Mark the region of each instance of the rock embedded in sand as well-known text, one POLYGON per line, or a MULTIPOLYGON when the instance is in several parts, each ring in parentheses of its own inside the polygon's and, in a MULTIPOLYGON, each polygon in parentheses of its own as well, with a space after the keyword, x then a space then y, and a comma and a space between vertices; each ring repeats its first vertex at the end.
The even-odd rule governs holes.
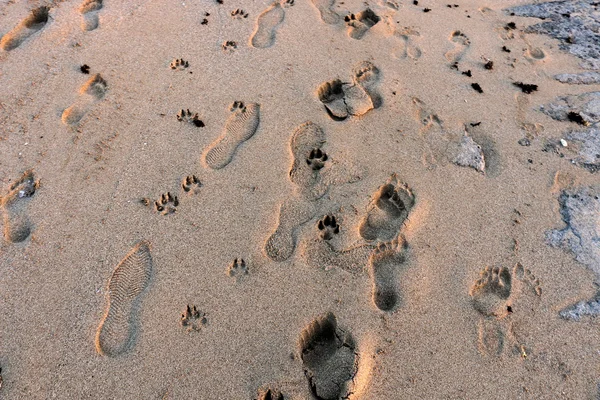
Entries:
POLYGON ((572 142, 578 152, 576 157, 572 160, 575 164, 588 170, 593 173, 600 170, 600 127, 595 126, 583 131, 573 131, 566 135, 567 142, 572 142))
POLYGON ((578 114, 584 122, 584 125, 600 122, 600 92, 589 92, 578 95, 562 96, 557 97, 554 102, 540 106, 540 110, 555 120, 564 121, 572 121, 576 122, 573 117, 574 113, 578 114))
POLYGON ((600 84, 600 72, 589 72, 585 72, 576 74, 567 74, 569 73, 555 75, 555 79, 562 83, 582 85, 581 84, 587 85, 588 84, 600 84))
POLYGON ((600 59, 600 37, 597 32, 600 25, 600 16, 594 2, 587 0, 564 0, 560 1, 548 2, 514 7, 506 10, 518 16, 541 18, 543 21, 528 27, 524 32, 547 34, 560 41, 559 47, 581 58, 588 64, 593 64, 600 59))
POLYGON ((461 140, 456 157, 454 158, 453 162, 459 166, 470 167, 480 172, 484 173, 485 169, 485 161, 483 152, 481 146, 476 143, 471 137, 464 135, 461 140))

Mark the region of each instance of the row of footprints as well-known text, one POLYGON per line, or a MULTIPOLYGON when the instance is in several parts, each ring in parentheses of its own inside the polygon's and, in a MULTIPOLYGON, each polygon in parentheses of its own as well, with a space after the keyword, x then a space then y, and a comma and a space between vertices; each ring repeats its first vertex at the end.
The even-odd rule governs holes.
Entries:
MULTIPOLYGON (((513 314, 524 317, 538 305, 542 293, 539 281, 531 272, 518 263, 511 272, 505 267, 484 268, 479 279, 473 285, 469 293, 473 307, 480 315, 478 340, 481 352, 486 355, 500 355, 506 346, 506 338, 512 339, 511 346, 515 355, 526 357, 528 348, 514 333, 511 320, 513 314)), ((362 357, 370 357, 359 349, 360 342, 356 341, 350 332, 339 327, 337 319, 332 312, 317 317, 300 332, 298 352, 310 391, 319 399, 336 399, 361 390, 356 384, 361 381, 357 376, 366 367, 359 362, 362 357)), ((140 303, 151 279, 153 267, 150 245, 147 241, 140 241, 116 267, 108 282, 107 308, 96 333, 96 347, 99 354, 115 357, 131 349, 137 334, 134 328, 140 303)), ((198 332, 208 324, 207 314, 189 304, 180 319, 180 324, 189 332, 198 332)), ((284 399, 282 392, 271 388, 260 390, 260 399, 275 398, 284 399)), ((247 274, 244 260, 235 260, 228 272, 233 276, 239 273, 247 274)), ((372 256, 376 259, 386 252, 395 250, 384 244, 372 256)), ((335 221, 330 217, 319 224, 320 231, 326 226, 335 226, 335 221)), ((382 301, 388 301, 386 293, 381 291, 382 301)), ((397 240, 392 246, 403 247, 397 240)))

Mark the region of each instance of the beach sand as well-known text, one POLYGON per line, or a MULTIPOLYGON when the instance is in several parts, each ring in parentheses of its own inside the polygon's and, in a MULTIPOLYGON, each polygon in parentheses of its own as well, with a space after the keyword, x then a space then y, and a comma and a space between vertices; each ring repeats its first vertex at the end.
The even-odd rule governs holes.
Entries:
POLYGON ((293 0, 269 1, 30 1, 0 3, 0 169, 3 240, 0 249, 0 399, 316 399, 597 399, 600 364, 600 306, 596 296, 600 272, 598 146, 596 99, 565 105, 563 122, 544 112, 559 96, 575 96, 600 90, 599 81, 581 85, 561 82, 554 75, 584 72, 582 58, 565 49, 563 40, 526 29, 543 21, 506 10, 524 1, 293 0))

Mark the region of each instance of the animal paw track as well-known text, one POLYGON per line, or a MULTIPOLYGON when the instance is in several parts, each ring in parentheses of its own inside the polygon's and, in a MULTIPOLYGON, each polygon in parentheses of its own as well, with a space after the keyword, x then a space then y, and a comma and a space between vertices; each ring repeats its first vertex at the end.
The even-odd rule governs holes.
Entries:
POLYGON ((249 14, 242 9, 239 9, 239 8, 232 11, 231 12, 231 16, 236 19, 238 19, 247 18, 249 14))
POLYGON ((186 193, 197 194, 199 193, 199 189, 203 186, 200 180, 194 175, 189 175, 183 180, 182 184, 182 188, 186 193))
POLYGON ((367 31, 382 19, 369 8, 356 14, 352 14, 348 15, 344 18, 347 26, 347 32, 349 36, 354 39, 359 40, 367 33, 367 31))
POLYGON ((49 17, 49 7, 43 6, 32 10, 28 16, 24 19, 10 31, 3 36, 0 40, 0 47, 5 51, 9 51, 18 47, 27 39, 34 34, 42 29, 47 24, 49 17))
POLYGON ((319 170, 323 168, 328 158, 327 154, 319 148, 313 148, 308 156, 306 160, 307 165, 309 165, 314 171, 319 170))
POLYGON ((189 66, 189 62, 184 60, 185 59, 177 58, 179 59, 174 59, 170 64, 170 68, 174 70, 183 70, 188 68, 189 66))
POLYGON ((206 313, 199 311, 195 305, 187 305, 185 312, 181 314, 180 321, 180 325, 185 328, 187 332, 196 332, 201 331, 202 327, 206 325, 208 321, 206 315, 206 313))
POLYGON ((174 196, 169 192, 162 194, 160 198, 154 202, 154 204, 156 211, 163 215, 168 215, 176 212, 176 208, 179 204, 179 200, 178 200, 177 196, 174 196))
POLYGON ((200 119, 198 113, 192 113, 189 109, 183 110, 185 109, 181 109, 177 116, 178 121, 192 124, 197 127, 205 127, 205 126, 204 122, 200 119))
POLYGON ((294 6, 295 2, 295 0, 283 0, 281 4, 282 4, 283 7, 288 8, 294 6))
POLYGON ((318 226, 319 234, 320 238, 324 240, 331 240, 335 235, 339 233, 340 229, 339 225, 337 223, 335 216, 328 215, 318 221, 317 228, 318 226))
POLYGON ((230 265, 227 270, 227 274, 231 277, 235 278, 238 282, 242 279, 247 275, 248 275, 249 271, 248 267, 244 259, 240 258, 240 259, 236 258, 230 265))
POLYGON ((229 53, 233 52, 236 48, 237 50, 237 43, 234 41, 227 41, 222 44, 222 50, 229 53))

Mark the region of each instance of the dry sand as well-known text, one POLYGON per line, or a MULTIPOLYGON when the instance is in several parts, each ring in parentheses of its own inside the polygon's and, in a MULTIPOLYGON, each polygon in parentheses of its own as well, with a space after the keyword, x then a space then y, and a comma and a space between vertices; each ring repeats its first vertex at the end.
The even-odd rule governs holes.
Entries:
POLYGON ((13 399, 276 399, 596 399, 600 367, 600 306, 594 301, 600 270, 598 184, 593 147, 599 131, 587 139, 565 133, 598 123, 595 102, 565 123, 539 111, 539 106, 555 102, 557 97, 600 90, 592 72, 581 85, 554 75, 583 72, 580 58, 560 48, 562 41, 525 30, 541 20, 510 14, 505 9, 525 2, 460 0, 446 1, 347 0, 221 1, 30 1, 0 3, 0 170, 4 239, 0 247, 0 398, 13 399), (527 95, 513 82, 539 85, 527 95))

